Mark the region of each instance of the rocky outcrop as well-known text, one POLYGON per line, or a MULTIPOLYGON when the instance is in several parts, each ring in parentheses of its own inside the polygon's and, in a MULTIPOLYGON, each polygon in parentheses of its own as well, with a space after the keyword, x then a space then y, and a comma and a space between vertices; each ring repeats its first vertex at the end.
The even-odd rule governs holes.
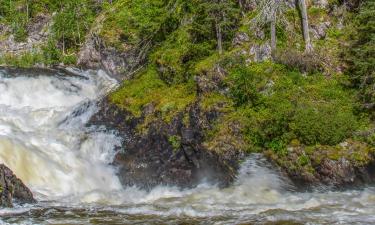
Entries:
POLYGON ((100 110, 90 121, 89 125, 101 125, 118 133, 124 139, 121 148, 113 163, 118 167, 118 175, 124 186, 130 186, 134 185, 148 190, 158 185, 170 185, 184 188, 188 187, 192 187, 202 182, 214 183, 223 186, 229 185, 235 178, 238 165, 238 160, 243 156, 238 150, 221 154, 208 150, 202 145, 204 136, 203 129, 204 124, 210 124, 215 119, 216 115, 212 113, 203 113, 197 105, 192 106, 186 113, 189 121, 187 125, 182 112, 171 120, 171 122, 167 123, 160 119, 155 120, 147 124, 147 129, 140 132, 138 128, 143 125, 147 113, 152 112, 152 106, 145 107, 143 116, 140 118, 134 118, 129 113, 110 103, 109 99, 106 99, 100 103, 100 110))
POLYGON ((148 51, 151 47, 149 43, 137 46, 133 45, 127 45, 124 42, 120 49, 107 44, 100 34, 103 27, 103 23, 105 19, 104 15, 99 15, 96 20, 93 27, 89 31, 84 44, 81 48, 78 54, 77 66, 78 66, 84 69, 102 69, 104 70, 118 80, 122 80, 131 78, 132 74, 137 68, 143 64, 147 56, 148 51))
POLYGON ((35 201, 31 192, 22 182, 22 181, 15 176, 11 170, 4 165, 0 163, 0 207, 12 207, 14 202, 22 204, 23 203, 31 203, 35 202, 35 201))
POLYGON ((266 154, 270 160, 278 166, 300 189, 310 189, 320 187, 339 189, 343 189, 357 186, 361 186, 375 182, 375 148, 365 143, 349 140, 337 146, 325 146, 305 147, 301 145, 289 146, 287 152, 281 153, 276 153, 270 150, 266 154))
POLYGON ((13 55, 19 55, 26 52, 35 52, 40 51, 40 47, 47 41, 51 24, 51 16, 41 14, 35 18, 28 24, 27 29, 28 36, 25 41, 21 42, 17 42, 14 37, 14 35, 9 35, 11 32, 10 27, 4 25, 0 25, 0 35, 6 38, 0 38, 0 56, 8 54, 13 55))
POLYGON ((135 48, 130 48, 125 51, 120 51, 113 47, 107 46, 99 36, 94 34, 90 34, 86 41, 84 45, 81 49, 78 55, 77 65, 85 69, 103 69, 108 73, 112 75, 118 80, 122 80, 130 78, 131 72, 135 70, 145 59, 146 55, 142 50, 135 48))

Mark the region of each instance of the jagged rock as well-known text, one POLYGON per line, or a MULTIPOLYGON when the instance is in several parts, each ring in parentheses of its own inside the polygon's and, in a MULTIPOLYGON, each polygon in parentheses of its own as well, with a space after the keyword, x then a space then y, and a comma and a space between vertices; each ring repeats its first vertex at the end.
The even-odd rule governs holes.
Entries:
POLYGON ((329 27, 330 29, 331 23, 327 21, 328 22, 323 22, 316 25, 311 25, 311 31, 315 39, 324 39, 326 36, 326 32, 329 27))
POLYGON ((108 73, 116 78, 116 79, 121 80, 127 79, 131 77, 131 73, 138 68, 145 59, 149 46, 144 46, 137 48, 130 46, 124 51, 120 51, 112 47, 108 47, 99 36, 94 33, 90 33, 86 40, 78 55, 77 65, 85 69, 104 69, 108 73))
POLYGON ((270 59, 272 56, 272 52, 271 47, 269 43, 264 43, 266 44, 258 45, 253 45, 250 50, 250 54, 253 55, 254 59, 252 59, 256 62, 261 62, 270 59))
POLYGON ((233 45, 242 45, 244 43, 249 41, 250 39, 250 38, 248 34, 244 32, 240 32, 238 33, 237 33, 233 40, 233 45))
POLYGON ((5 25, 0 25, 0 34, 7 38, 3 39, 0 39, 0 55, 11 54, 15 55, 19 55, 25 52, 35 52, 40 51, 41 46, 46 43, 50 31, 51 21, 52 16, 41 14, 35 18, 29 23, 27 28, 28 34, 27 39, 23 42, 17 42, 14 37, 14 35, 9 35, 10 31, 9 27, 5 25))
POLYGON ((227 72, 219 65, 215 65, 213 68, 207 71, 203 71, 201 75, 195 77, 195 81, 197 82, 198 92, 201 93, 207 93, 214 90, 221 91, 220 89, 221 83, 226 76, 227 72))
POLYGON ((239 150, 228 151, 220 154, 214 151, 209 150, 203 146, 204 139, 203 127, 209 126, 217 115, 214 113, 206 113, 202 112, 197 103, 186 112, 189 118, 189 124, 184 124, 184 117, 181 113, 172 119, 171 123, 166 123, 161 119, 157 119, 148 124, 146 131, 142 132, 137 131, 137 127, 143 124, 145 118, 135 118, 125 111, 113 104, 106 98, 100 105, 100 111, 92 117, 89 125, 105 126, 109 130, 113 130, 124 138, 121 149, 112 163, 118 167, 118 174, 121 181, 125 186, 131 186, 135 185, 148 190, 159 185, 166 185, 177 186, 183 188, 192 187, 197 185, 204 181, 221 185, 226 186, 234 181, 239 164, 239 159, 243 157, 239 150), (173 146, 169 139, 176 136, 177 146, 173 146))
POLYGON ((329 4, 328 0, 313 0, 313 5, 321 8, 326 8, 330 5, 329 4))
POLYGON ((34 203, 35 201, 31 192, 22 182, 22 181, 15 176, 11 170, 4 165, 0 163, 0 207, 13 207, 13 203, 14 201, 18 203, 34 203))

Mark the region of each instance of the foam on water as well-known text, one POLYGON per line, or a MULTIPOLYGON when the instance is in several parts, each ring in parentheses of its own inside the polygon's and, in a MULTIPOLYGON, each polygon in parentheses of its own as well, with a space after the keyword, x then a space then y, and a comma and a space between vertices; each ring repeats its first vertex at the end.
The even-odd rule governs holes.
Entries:
POLYGON ((12 78, 0 77, 0 162, 10 167, 33 191, 38 200, 48 200, 77 195, 100 190, 108 192, 122 188, 112 168, 108 166, 114 155, 113 148, 121 142, 114 134, 101 132, 88 132, 83 125, 96 110, 93 101, 100 97, 117 83, 110 79, 104 72, 100 71, 94 74, 82 73, 80 77, 43 76, 31 77, 18 77, 12 78), (84 107, 83 112, 72 117, 72 112, 77 111, 79 107, 84 107))

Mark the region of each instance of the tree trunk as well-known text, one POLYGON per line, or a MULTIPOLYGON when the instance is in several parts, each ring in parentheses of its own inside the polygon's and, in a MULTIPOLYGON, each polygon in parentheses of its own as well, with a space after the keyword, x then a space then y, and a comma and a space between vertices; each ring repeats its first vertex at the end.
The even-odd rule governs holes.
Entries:
POLYGON ((277 46, 276 28, 276 17, 274 17, 271 22, 271 46, 272 54, 274 54, 276 50, 277 46))
POLYGON ((29 21, 29 2, 30 1, 26 0, 26 12, 27 18, 26 19, 28 23, 29 21))
POLYGON ((303 30, 303 34, 305 43, 305 52, 310 53, 313 49, 310 38, 309 29, 308 15, 307 12, 306 0, 299 0, 299 5, 301 13, 303 30))
POLYGON ((220 22, 216 20, 216 25, 217 41, 217 45, 220 56, 223 52, 222 39, 222 29, 219 23, 220 22))

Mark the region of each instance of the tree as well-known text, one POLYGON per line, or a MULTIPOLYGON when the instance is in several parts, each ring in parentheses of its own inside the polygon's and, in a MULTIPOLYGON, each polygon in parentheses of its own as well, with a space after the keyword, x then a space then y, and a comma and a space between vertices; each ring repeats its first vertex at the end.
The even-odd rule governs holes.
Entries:
POLYGON ((271 42, 271 47, 273 54, 276 50, 277 46, 276 27, 278 23, 279 19, 280 20, 284 21, 283 15, 284 15, 286 9, 286 5, 284 0, 259 0, 257 1, 259 12, 259 13, 255 19, 256 23, 260 24, 261 25, 270 24, 271 42))
POLYGON ((308 15, 307 11, 306 0, 298 0, 299 4, 299 7, 301 15, 302 23, 303 35, 305 43, 305 52, 308 53, 312 52, 313 48, 311 42, 309 31, 309 26, 308 15))
POLYGON ((350 46, 347 53, 348 53, 346 58, 349 66, 347 73, 348 72, 356 88, 360 89, 360 96, 361 100, 364 104, 365 108, 375 111, 375 64, 375 28, 374 24, 375 18, 375 1, 366 1, 359 8, 353 19, 354 23, 350 35, 351 39, 350 46))
POLYGON ((216 41, 218 53, 222 55, 224 49, 223 45, 226 40, 230 39, 231 35, 235 29, 237 20, 238 20, 240 11, 238 6, 237 1, 231 0, 200 0, 198 6, 197 15, 195 23, 199 25, 200 32, 208 34, 207 36, 210 36, 210 34, 214 34, 216 41), (207 28, 209 32, 204 31, 207 28))

